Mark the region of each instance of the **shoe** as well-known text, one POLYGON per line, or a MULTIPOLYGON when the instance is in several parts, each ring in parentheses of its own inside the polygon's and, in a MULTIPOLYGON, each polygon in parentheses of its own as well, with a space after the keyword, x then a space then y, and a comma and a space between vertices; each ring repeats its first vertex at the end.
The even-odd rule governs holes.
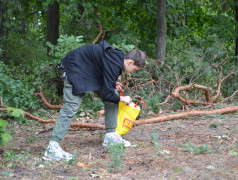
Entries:
POLYGON ((69 161, 74 159, 74 156, 73 155, 62 150, 58 143, 54 141, 50 141, 49 145, 46 150, 43 157, 43 160, 50 161, 56 160, 57 161, 64 160, 69 161))
POLYGON ((103 144, 101 145, 106 146, 108 146, 110 144, 117 144, 121 143, 124 144, 125 147, 127 147, 131 146, 131 143, 130 142, 123 139, 120 135, 115 132, 111 133, 106 133, 103 144))

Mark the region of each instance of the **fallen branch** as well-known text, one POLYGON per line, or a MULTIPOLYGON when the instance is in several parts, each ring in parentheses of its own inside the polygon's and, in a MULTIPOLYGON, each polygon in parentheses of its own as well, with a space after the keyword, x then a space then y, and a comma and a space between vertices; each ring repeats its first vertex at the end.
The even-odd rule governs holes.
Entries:
MULTIPOLYGON (((88 128, 101 129, 105 129, 105 126, 101 124, 84 123, 81 122, 72 122, 70 126, 71 127, 76 128, 74 127, 81 128, 88 128)), ((40 118, 29 113, 30 112, 22 111, 24 112, 24 116, 26 116, 30 118, 38 121, 44 123, 55 123, 56 121, 56 119, 48 119, 48 120, 40 118)), ((0 111, 7 111, 7 108, 0 108, 0 111)))
MULTIPOLYGON (((137 126, 143 124, 147 124, 156 123, 164 121, 180 119, 186 117, 202 116, 212 114, 224 114, 233 113, 237 111, 238 111, 238 106, 230 106, 232 107, 227 107, 219 109, 212 110, 196 111, 185 112, 174 114, 169 115, 159 116, 152 118, 148 119, 144 119, 135 121, 134 125, 137 126)), ((105 126, 101 124, 82 123, 80 122, 72 122, 70 127, 73 128, 81 128, 100 129, 105 129, 105 126)), ((54 123, 57 121, 54 119, 50 119, 46 120, 35 116, 29 113, 24 111, 25 116, 36 120, 43 123, 54 123)), ((6 108, 0 108, 0 111, 5 111, 8 109, 6 108)))
POLYGON ((220 93, 221 86, 222 82, 234 73, 232 70, 226 77, 222 78, 221 79, 221 75, 220 71, 217 70, 219 75, 219 81, 217 89, 217 94, 212 97, 210 97, 209 88, 205 86, 195 84, 191 84, 187 86, 181 86, 176 88, 171 94, 171 96, 183 102, 188 105, 189 104, 199 104, 208 105, 212 105, 215 100, 219 97, 220 93), (186 91, 194 88, 199 89, 204 91, 205 93, 206 101, 208 102, 204 102, 195 100, 191 100, 186 98, 187 99, 182 98, 179 94, 180 91, 186 91))
POLYGON ((39 95, 41 98, 43 102, 48 108, 53 109, 59 109, 63 106, 61 105, 54 105, 50 104, 44 95, 43 91, 41 86, 39 87, 40 91, 39 93, 33 93, 33 95, 39 95))
POLYGON ((205 86, 195 84, 191 84, 187 86, 182 86, 175 89, 174 92, 171 93, 171 96, 187 104, 200 104, 207 105, 211 104, 210 101, 209 88, 208 88, 205 86), (203 102, 195 100, 191 100, 182 98, 179 94, 180 91, 186 91, 190 89, 194 89, 192 88, 200 89, 204 91, 205 91, 205 95, 207 102, 203 102))
POLYGON ((196 111, 184 112, 175 114, 160 116, 155 117, 148 119, 144 119, 135 121, 134 125, 137 126, 137 125, 146 124, 156 123, 164 121, 179 119, 186 117, 202 116, 212 114, 219 114, 236 113, 234 112, 238 111, 238 106, 230 106, 232 107, 227 107, 219 109, 211 110, 200 111, 196 111))

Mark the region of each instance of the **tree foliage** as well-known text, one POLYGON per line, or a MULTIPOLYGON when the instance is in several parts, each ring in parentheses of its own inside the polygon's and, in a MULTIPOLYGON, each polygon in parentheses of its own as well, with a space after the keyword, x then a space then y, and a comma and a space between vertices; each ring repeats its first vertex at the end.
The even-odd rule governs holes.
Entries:
MULTIPOLYGON (((145 112, 152 110, 157 113, 161 107, 157 105, 169 94, 173 87, 193 82, 216 87, 218 78, 216 71, 211 67, 210 63, 218 64, 226 59, 222 69, 224 76, 232 70, 235 72, 231 79, 225 82, 222 92, 222 96, 228 96, 238 88, 237 81, 237 66, 235 54, 235 41, 237 37, 237 22, 235 16, 235 1, 229 0, 220 0, 216 1, 206 0, 166 0, 166 7, 167 35, 166 40, 167 46, 165 62, 170 68, 165 66, 159 67, 156 60, 156 53, 158 29, 157 25, 157 16, 158 0, 131 0, 127 1, 117 0, 56 0, 59 4, 59 34, 58 45, 53 45, 46 41, 47 33, 47 8, 54 0, 39 1, 35 0, 16 1, 12 0, 0 0, 0 10, 5 13, 0 14, 0 42, 0 94, 3 98, 5 105, 18 108, 36 109, 40 106, 40 102, 32 93, 42 86, 48 99, 53 103, 61 103, 62 85, 61 73, 58 68, 61 58, 74 48, 93 42, 99 33, 101 25, 103 31, 98 41, 105 39, 114 46, 121 49, 125 52, 132 48, 136 47, 147 53, 149 64, 134 76, 138 79, 129 79, 127 93, 133 95, 142 95, 148 105, 145 112), (46 46, 51 47, 50 56, 46 56, 46 46), (176 73, 178 79, 174 78, 176 73), (141 83, 140 88, 137 83, 141 83)), ((96 97, 90 96, 86 106, 92 109, 97 109, 103 106, 96 107, 96 103, 89 105, 90 101, 96 97)))

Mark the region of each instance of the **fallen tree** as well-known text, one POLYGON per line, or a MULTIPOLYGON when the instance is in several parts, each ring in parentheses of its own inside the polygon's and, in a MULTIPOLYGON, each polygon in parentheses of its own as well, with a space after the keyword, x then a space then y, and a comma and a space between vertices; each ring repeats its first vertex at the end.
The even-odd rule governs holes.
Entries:
POLYGON ((134 124, 134 125, 147 124, 155 123, 164 121, 180 119, 187 117, 201 116, 208 115, 221 114, 236 113, 234 112, 238 111, 238 106, 230 106, 232 107, 228 107, 217 109, 211 110, 193 111, 185 112, 174 114, 159 116, 147 119, 137 120, 134 124))
MULTIPOLYGON (((186 117, 191 117, 209 115, 217 114, 221 114, 236 113, 234 112, 238 111, 238 106, 230 106, 232 107, 228 107, 217 109, 212 110, 194 111, 184 112, 180 113, 167 115, 159 116, 147 119, 143 119, 135 121, 134 125, 137 126, 143 124, 148 124, 171 120, 182 119, 186 117)), ((72 122, 70 127, 72 128, 69 130, 74 130, 82 128, 97 129, 105 129, 105 126, 101 124, 86 123, 78 122, 72 122)), ((23 111, 25 116, 43 123, 55 123, 56 121, 56 119, 50 119, 46 120, 33 115, 27 112, 23 111)), ((0 106, 4 106, 4 108, 0 108, 0 111, 7 111, 7 107, 3 105, 0 106)))

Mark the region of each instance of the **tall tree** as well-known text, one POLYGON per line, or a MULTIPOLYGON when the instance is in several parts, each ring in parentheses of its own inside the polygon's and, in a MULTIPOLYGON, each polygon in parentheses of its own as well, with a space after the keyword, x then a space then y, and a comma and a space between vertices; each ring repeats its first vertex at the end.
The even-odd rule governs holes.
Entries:
POLYGON ((235 49, 236 63, 238 62, 238 57, 237 59, 238 53, 238 0, 235 0, 235 13, 236 27, 235 25, 236 29, 236 45, 235 49))
POLYGON ((163 64, 166 53, 166 20, 165 14, 166 10, 166 0, 158 0, 158 4, 157 19, 158 32, 157 37, 157 47, 156 58, 159 59, 163 64))
POLYGON ((20 32, 21 34, 25 34, 26 32, 26 18, 25 20, 26 14, 24 8, 24 3, 26 3, 26 1, 24 0, 19 1, 21 2, 21 16, 22 14, 21 19, 21 27, 20 32))
MULTIPOLYGON (((57 45, 57 40, 59 37, 59 3, 56 1, 53 2, 55 3, 48 5, 47 14, 47 41, 54 45, 57 45)), ((51 48, 47 47, 47 54, 49 54, 50 49, 51 48)))
MULTIPOLYGON (((7 20, 7 5, 8 1, 2 0, 0 0, 0 48, 2 48, 2 50, 5 50, 6 48, 6 42, 8 31, 7 26, 6 28, 5 24, 7 20)), ((3 51, 3 57, 5 56, 5 51, 3 51)))

